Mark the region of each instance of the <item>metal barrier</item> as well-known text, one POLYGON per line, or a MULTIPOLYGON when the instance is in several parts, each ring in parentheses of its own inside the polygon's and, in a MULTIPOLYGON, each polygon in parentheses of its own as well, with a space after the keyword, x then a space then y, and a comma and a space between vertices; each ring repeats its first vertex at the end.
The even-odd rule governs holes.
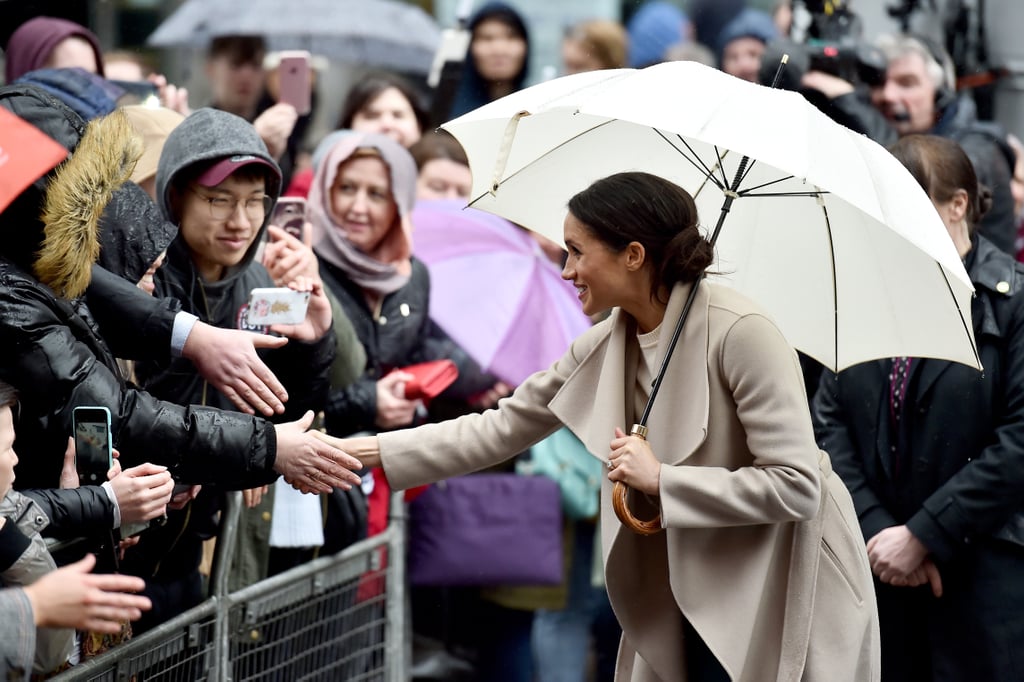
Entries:
POLYGON ((240 495, 231 496, 222 520, 211 585, 211 597, 197 607, 105 653, 71 668, 53 679, 57 681, 140 682, 191 682, 197 680, 228 682, 287 680, 342 680, 346 682, 405 682, 408 678, 405 594, 405 509, 401 494, 391 497, 391 522, 383 533, 350 546, 338 554, 320 558, 230 594, 225 590, 240 508, 240 495))

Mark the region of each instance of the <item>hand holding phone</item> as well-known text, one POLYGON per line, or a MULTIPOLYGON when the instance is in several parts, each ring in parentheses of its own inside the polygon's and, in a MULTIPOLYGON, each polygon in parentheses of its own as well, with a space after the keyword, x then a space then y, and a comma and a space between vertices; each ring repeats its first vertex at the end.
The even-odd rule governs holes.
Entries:
POLYGON ((73 426, 76 452, 75 463, 81 485, 97 485, 106 480, 107 473, 113 464, 110 413, 106 407, 98 406, 80 406, 73 409, 73 426))
POLYGON ((280 197, 274 207, 270 223, 280 228, 300 241, 304 241, 306 203, 305 199, 298 197, 280 197))
POLYGON ((279 90, 278 102, 292 105, 300 116, 310 113, 311 107, 310 53, 306 51, 296 50, 281 52, 281 59, 277 70, 279 90))

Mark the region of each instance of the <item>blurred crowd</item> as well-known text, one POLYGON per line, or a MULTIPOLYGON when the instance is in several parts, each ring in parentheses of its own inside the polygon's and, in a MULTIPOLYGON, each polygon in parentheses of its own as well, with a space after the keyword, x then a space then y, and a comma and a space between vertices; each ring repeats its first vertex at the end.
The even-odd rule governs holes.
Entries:
MULTIPOLYGON (((387 431, 489 409, 515 389, 514 381, 493 371, 431 316, 431 270, 418 255, 416 216, 483 191, 459 142, 436 125, 531 85, 529 20, 512 4, 490 1, 468 16, 469 48, 448 101, 439 101, 419 76, 367 68, 346 93, 333 132, 312 140, 320 95, 313 61, 308 112, 282 100, 281 61, 262 36, 219 36, 207 45, 203 75, 211 98, 199 103, 136 53, 105 48, 89 28, 56 17, 35 17, 14 30, 5 48, 0 105, 62 145, 69 160, 28 183, 0 215, 0 499, 0 600, 4 614, 0 671, 48 676, 167 621, 205 599, 226 493, 242 490, 244 505, 230 578, 234 589, 342 549, 387 527, 388 480, 315 437, 318 428, 336 436, 387 431), (107 407, 116 455, 101 486, 79 481, 72 427, 75 406, 107 407), (286 288, 308 300, 305 318, 284 323, 251 322, 253 289, 286 288), (451 359, 459 377, 433 401, 407 395, 410 366, 451 359), (300 219, 289 225, 275 207, 298 206, 300 219)), ((602 583, 597 513, 564 513, 564 575, 559 585, 411 586, 414 679, 561 682, 613 679, 620 632, 602 583)), ((889 148, 911 135, 932 134, 960 145, 991 201, 969 219, 994 250, 1024 261, 1024 145, 994 122, 982 120, 941 41, 917 34, 868 37, 886 59, 880 82, 867 84, 809 67, 795 86, 832 118, 889 148)), ((648 0, 623 23, 597 17, 564 28, 560 75, 695 60, 745 80, 766 82, 772 44, 790 34, 791 3, 781 0, 770 13, 738 1, 692 2, 687 13, 671 2, 648 0)), ((873 428, 836 377, 805 358, 807 390, 825 450, 846 452, 836 470, 867 490, 884 474, 858 466, 857 429, 873 428)), ((972 416, 986 425, 960 446, 967 462, 1011 425, 1016 365, 1000 359, 991 373, 1004 378, 972 416)), ((903 528, 952 473, 919 475, 923 491, 895 486, 887 522, 865 522, 865 539, 893 525, 903 528)), ((883 623, 883 637, 918 627, 937 607, 919 594, 909 601, 893 585, 879 595, 904 615, 883 623)), ((560 245, 528 232, 545 267, 561 271, 565 255, 560 245)), ((904 666, 939 655, 941 638, 904 644, 904 666)), ((952 561, 955 540, 929 525, 931 536, 919 538, 937 558, 952 561)), ((496 272, 494 282, 465 281, 466 288, 498 288, 509 273, 496 272)), ((886 502, 877 495, 857 508, 863 519, 886 502)), ((1020 562, 1019 537, 997 550, 1020 562)), ((977 574, 958 564, 957 579, 969 585, 977 574)), ((1016 294, 1018 281, 1000 273, 1005 292, 1016 294)), ((953 609, 941 614, 952 623, 965 615, 953 609)), ((415 517, 416 492, 405 495, 415 517)))

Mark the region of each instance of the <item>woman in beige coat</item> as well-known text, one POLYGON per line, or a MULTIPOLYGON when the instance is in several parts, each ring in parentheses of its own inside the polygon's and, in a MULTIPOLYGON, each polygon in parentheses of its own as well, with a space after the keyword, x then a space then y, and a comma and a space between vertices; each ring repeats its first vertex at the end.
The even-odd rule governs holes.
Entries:
POLYGON ((602 535, 607 589, 623 631, 616 679, 647 682, 804 680, 862 682, 879 679, 879 638, 871 576, 850 497, 815 444, 797 357, 776 327, 756 306, 732 290, 702 281, 648 421, 648 441, 622 432, 640 416, 689 290, 712 262, 712 248, 698 232, 696 210, 690 194, 664 180, 644 173, 623 173, 600 180, 571 199, 563 231, 569 255, 562 277, 574 281, 586 314, 612 308, 611 316, 580 337, 554 366, 531 377, 494 410, 445 423, 336 443, 368 465, 381 465, 394 488, 405 488, 481 469, 515 455, 565 423, 610 469, 602 490, 602 535), (659 514, 665 532, 643 537, 622 526, 611 508, 611 488, 619 480, 634 489, 630 502, 637 516, 659 514))

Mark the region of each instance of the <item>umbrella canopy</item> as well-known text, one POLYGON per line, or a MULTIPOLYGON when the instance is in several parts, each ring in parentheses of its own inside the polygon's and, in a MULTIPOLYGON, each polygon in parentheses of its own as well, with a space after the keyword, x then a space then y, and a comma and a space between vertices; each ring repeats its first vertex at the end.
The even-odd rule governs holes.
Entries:
POLYGON ((187 0, 150 35, 146 43, 158 47, 205 47, 211 38, 229 35, 264 36, 270 50, 304 50, 330 58, 412 73, 427 73, 440 40, 440 30, 433 18, 418 6, 395 0, 290 0, 286 3, 276 0, 187 0))
POLYGON ((769 312, 794 346, 836 371, 860 362, 899 355, 943 358, 979 367, 969 315, 973 287, 942 222, 924 191, 902 165, 883 148, 829 119, 797 93, 755 85, 693 62, 669 62, 644 69, 591 72, 553 80, 500 99, 443 125, 466 147, 474 177, 471 206, 494 212, 560 242, 568 198, 598 179, 618 172, 636 170, 658 174, 693 193, 704 229, 717 222, 726 197, 732 197, 730 214, 716 242, 717 259, 712 276, 742 291, 769 312), (743 156, 751 159, 732 188, 743 156))
POLYGON ((559 269, 541 250, 537 242, 525 231, 496 216, 473 209, 464 209, 460 201, 420 201, 412 213, 414 254, 428 266, 431 276, 430 315, 483 368, 507 383, 518 385, 531 374, 547 367, 565 353, 571 341, 590 327, 590 320, 583 313, 573 285, 561 278, 559 269))

